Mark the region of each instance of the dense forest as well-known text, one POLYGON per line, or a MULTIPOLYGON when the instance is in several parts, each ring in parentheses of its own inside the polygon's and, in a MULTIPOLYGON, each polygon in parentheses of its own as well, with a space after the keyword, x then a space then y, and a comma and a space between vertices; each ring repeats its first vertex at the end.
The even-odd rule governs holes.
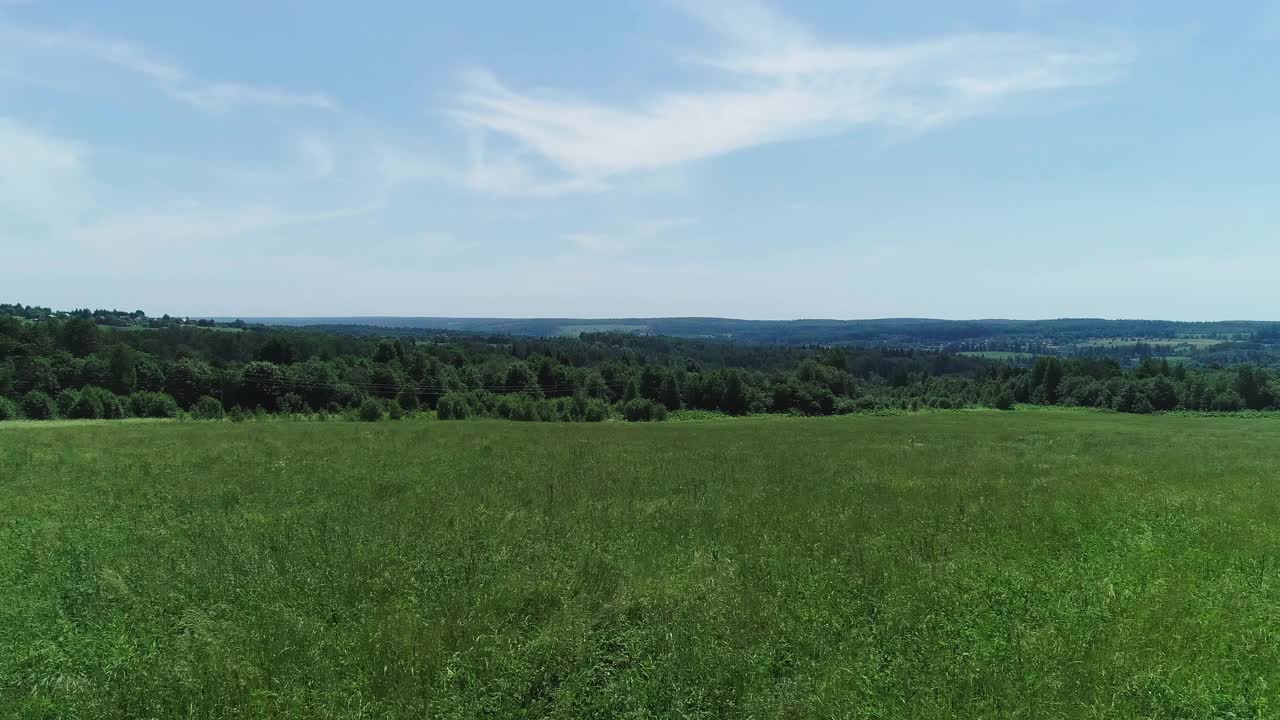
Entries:
POLYGON ((1083 341, 1099 339, 1148 338, 1212 338, 1223 342, 1249 339, 1280 340, 1280 324, 1242 321, 1214 322, 1190 322, 1080 318, 1045 320, 946 320, 910 318, 851 320, 802 319, 785 321, 714 318, 622 318, 600 319, 542 318, 517 319, 420 317, 282 318, 245 318, 252 323, 292 326, 364 326, 399 332, 409 329, 441 329, 523 336, 575 336, 582 332, 608 330, 675 337, 731 340, 739 342, 793 345, 912 346, 942 349, 963 344, 971 348, 1011 349, 1071 347, 1083 341))
POLYGON ((395 337, 386 329, 347 332, 221 324, 107 311, 57 313, 20 306, 0 306, 0 311, 22 309, 0 318, 0 419, 162 417, 241 418, 260 413, 339 415, 375 419, 433 410, 440 418, 499 417, 520 420, 662 420, 674 411, 700 410, 735 415, 762 413, 824 415, 897 409, 992 407, 1006 409, 1020 403, 1098 407, 1124 412, 1272 410, 1280 401, 1280 387, 1265 368, 1252 364, 1197 369, 1149 355, 1130 368, 1112 357, 1041 357, 1022 366, 985 358, 906 347, 859 348, 736 343, 611 332, 544 338, 422 330, 395 337))

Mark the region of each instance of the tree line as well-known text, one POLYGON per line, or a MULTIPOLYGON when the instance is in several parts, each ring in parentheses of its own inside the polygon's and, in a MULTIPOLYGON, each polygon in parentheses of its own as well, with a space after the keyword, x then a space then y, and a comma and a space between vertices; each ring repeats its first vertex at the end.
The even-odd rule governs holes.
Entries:
POLYGON ((791 347, 612 333, 586 333, 576 338, 526 338, 439 331, 400 336, 261 327, 212 328, 181 321, 141 327, 104 324, 95 315, 38 313, 0 317, 0 418, 246 417, 255 414, 334 414, 373 419, 430 411, 443 419, 494 417, 530 421, 662 420, 677 410, 702 410, 734 415, 761 413, 824 415, 896 409, 988 407, 1010 408, 1019 403, 1086 406, 1138 413, 1178 410, 1225 411, 1278 409, 1280 388, 1265 368, 1249 364, 1217 369, 1193 369, 1150 356, 1131 369, 1110 358, 1039 358, 1028 368, 973 357, 908 348, 791 347))

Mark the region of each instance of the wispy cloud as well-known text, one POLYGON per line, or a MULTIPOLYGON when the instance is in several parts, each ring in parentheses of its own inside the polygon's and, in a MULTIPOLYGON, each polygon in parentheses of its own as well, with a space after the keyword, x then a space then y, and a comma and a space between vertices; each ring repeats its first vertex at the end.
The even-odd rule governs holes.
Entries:
POLYGON ((88 199, 86 168, 87 149, 84 145, 28 127, 12 119, 0 115, 0 210, 7 210, 25 221, 47 226, 60 226, 70 221, 84 206, 88 199))
POLYGON ((377 205, 361 205, 323 210, 295 210, 268 203, 222 207, 190 206, 169 206, 122 211, 82 224, 67 235, 80 250, 96 255, 105 254, 126 257, 139 252, 169 252, 182 249, 198 249, 242 237, 261 235, 292 227, 335 222, 367 214, 378 209, 377 205))
MULTIPOLYGON (((143 79, 156 89, 173 99, 206 111, 223 112, 245 107, 298 108, 316 110, 335 110, 337 103, 322 93, 299 93, 271 87, 224 81, 212 81, 198 77, 177 63, 169 61, 142 47, 120 39, 78 29, 48 29, 0 20, 0 43, 11 57, 22 53, 24 62, 31 62, 43 55, 54 54, 73 57, 111 67, 143 79)), ((0 62, 6 53, 0 51, 0 62)))
POLYGON ((660 93, 632 106, 513 88, 486 70, 467 70, 452 116, 472 132, 500 136, 514 143, 514 152, 472 155, 472 173, 484 177, 495 173, 505 181, 479 184, 496 191, 538 183, 564 190, 601 188, 613 177, 637 171, 650 171, 721 155, 746 148, 864 126, 921 131, 998 109, 1008 102, 1028 95, 1106 83, 1122 75, 1131 58, 1126 48, 1088 46, 1045 37, 1010 34, 967 34, 897 45, 861 45, 823 41, 799 23, 760 4, 688 0, 677 5, 723 40, 723 48, 685 58, 718 72, 719 81, 706 87, 660 93), (545 179, 529 168, 544 167, 545 179))
POLYGON ((326 178, 333 174, 336 162, 333 144, 322 138, 312 135, 304 135, 293 140, 292 144, 294 153, 298 158, 301 165, 308 175, 314 178, 326 178))
POLYGON ((609 256, 621 255, 640 244, 650 244, 658 237, 672 230, 693 225, 698 221, 694 217, 664 217, 641 221, 617 233, 579 232, 567 234, 563 236, 577 251, 588 255, 609 256))
POLYGON ((626 244, 616 239, 603 234, 578 232, 565 235, 565 239, 571 243, 576 250, 587 253, 601 255, 620 255, 626 248, 626 244))

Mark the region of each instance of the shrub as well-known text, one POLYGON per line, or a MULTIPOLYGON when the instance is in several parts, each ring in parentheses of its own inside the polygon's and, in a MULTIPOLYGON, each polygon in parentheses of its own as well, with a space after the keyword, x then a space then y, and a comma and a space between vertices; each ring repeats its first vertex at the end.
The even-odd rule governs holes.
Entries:
POLYGON ((392 420, 401 420, 406 414, 404 410, 397 400, 394 399, 387 402, 386 406, 388 417, 392 420))
POLYGON ((1233 412, 1241 410, 1244 405, 1242 398, 1237 394, 1230 391, 1222 393, 1211 402, 1210 407, 1213 411, 1226 412, 1233 412))
POLYGON ((539 401, 522 394, 504 395, 498 402, 498 412, 499 416, 515 421, 534 421, 539 419, 539 401))
POLYGON ((23 415, 29 419, 36 420, 45 420, 57 417, 57 407, 52 398, 42 391, 35 390, 26 394, 22 400, 20 405, 23 415))
POLYGON ((302 397, 298 394, 294 392, 290 392, 276 399, 276 406, 280 412, 288 414, 301 414, 309 411, 302 397))
POLYGON ((373 398, 366 398, 360 405, 357 416, 361 421, 370 422, 375 422, 383 419, 383 408, 380 402, 373 398))
POLYGON ((623 417, 629 421, 660 421, 666 419, 667 412, 664 406, 642 398, 635 398, 625 403, 622 408, 623 417))
POLYGON ((17 404, 8 398, 0 397, 0 421, 13 420, 19 416, 19 410, 17 404))
POLYGON ((166 393, 160 392, 149 392, 145 391, 132 394, 131 399, 134 414, 139 417, 156 418, 176 418, 179 414, 179 408, 173 397, 166 393))
POLYGON ((224 409, 221 403, 218 399, 206 395, 199 398, 193 405, 190 412, 192 417, 196 419, 207 420, 219 420, 224 418, 224 409))
POLYGON ((442 396, 437 404, 437 416, 441 419, 465 419, 470 416, 471 410, 464 396, 459 393, 451 392, 442 396))
POLYGON ((252 418, 252 413, 239 405, 235 405, 230 411, 227 416, 232 422, 243 422, 252 418))
POLYGON ((994 398, 992 405, 995 409, 1002 410, 1012 410, 1015 403, 1015 400, 1012 392, 1006 389, 994 398))
POLYGON ((57 407, 57 415, 64 418, 71 418, 78 417, 74 414, 76 405, 80 400, 80 391, 69 388, 63 390, 56 396, 55 403, 57 407))
POLYGON ((609 416, 609 410, 607 405, 604 401, 597 399, 593 399, 587 403, 584 412, 583 419, 588 422, 600 422, 606 420, 609 416))
POLYGON ((334 398, 333 402, 340 408, 348 408, 358 406, 366 396, 349 383, 338 383, 334 388, 333 394, 334 398))
POLYGON ((121 419, 129 417, 131 415, 127 400, 106 389, 98 389, 103 407, 103 417, 107 419, 121 419))
POLYGON ((411 412, 419 408, 420 403, 416 393, 410 390, 405 390, 400 393, 396 400, 403 410, 411 412))
MULTIPOLYGON (((86 387, 86 392, 77 393, 74 401, 69 409, 63 413, 65 417, 79 419, 99 419, 103 417, 104 410, 101 400, 96 393, 88 392, 86 387)), ((64 391, 64 394, 70 391, 64 391)))

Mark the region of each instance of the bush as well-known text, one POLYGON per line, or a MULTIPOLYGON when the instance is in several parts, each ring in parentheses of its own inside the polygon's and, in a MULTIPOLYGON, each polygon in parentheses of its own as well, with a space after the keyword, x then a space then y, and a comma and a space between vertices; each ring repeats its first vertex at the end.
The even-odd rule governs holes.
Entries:
POLYGON ((842 399, 838 401, 834 409, 835 414, 844 414, 868 412, 874 412, 881 409, 880 403, 872 397, 867 396, 863 396, 855 399, 847 400, 842 399))
POLYGON ((57 407, 52 398, 42 391, 35 390, 26 394, 22 400, 20 405, 23 415, 32 420, 47 420, 57 417, 57 407))
POLYGON ((386 406, 388 417, 392 420, 401 420, 406 414, 404 410, 397 400, 394 399, 387 402, 386 406))
POLYGON ((995 409, 1002 410, 1009 410, 1013 409, 1015 402, 1013 394, 1010 390, 1005 390, 998 394, 993 401, 992 405, 995 409))
POLYGON ((380 402, 373 398, 366 398, 360 405, 357 416, 359 420, 367 422, 375 422, 383 419, 383 408, 380 402))
POLYGON ((535 421, 539 419, 537 406, 539 401, 521 393, 513 395, 505 395, 498 401, 498 416, 515 421, 535 421))
POLYGON ((80 391, 68 388, 63 390, 56 396, 55 403, 57 407, 57 415, 64 418, 71 418, 78 417, 74 414, 76 406, 80 401, 80 391))
POLYGON ((134 414, 139 417, 154 418, 176 418, 179 414, 179 408, 174 398, 167 393, 159 392, 149 392, 143 391, 134 394, 130 397, 134 414))
POLYGON ((8 398, 0 397, 0 421, 13 420, 19 416, 19 410, 17 404, 8 398))
POLYGON ((107 419, 122 419, 130 416, 130 411, 127 400, 104 388, 94 388, 93 390, 97 393, 103 406, 103 417, 107 419))
POLYGON ((1227 391, 1221 394, 1212 401, 1210 405, 1210 410, 1221 412, 1235 412, 1243 409, 1244 403, 1242 399, 1237 393, 1227 391))
POLYGON ((334 398, 333 402, 340 408, 349 408, 358 406, 366 396, 349 383, 338 383, 334 388, 333 394, 334 398))
POLYGON ((452 419, 460 420, 465 419, 471 415, 471 409, 464 396, 460 393, 450 392, 442 396, 437 404, 437 414, 438 418, 447 420, 452 419))
POLYGON ((224 409, 221 403, 218 399, 206 395, 199 398, 193 405, 190 412, 192 417, 196 419, 207 420, 219 420, 224 418, 224 409))
POLYGON ((290 392, 276 399, 276 406, 280 412, 288 414, 301 414, 309 411, 302 397, 298 394, 294 392, 290 392))
POLYGON ((622 412, 625 419, 632 422, 641 421, 660 421, 666 419, 667 412, 665 406, 642 398, 635 398, 624 404, 622 408, 622 412))
POLYGON ((398 395, 396 401, 404 411, 411 412, 416 410, 421 406, 417 394, 411 390, 405 390, 398 395))
MULTIPOLYGON (((104 409, 100 398, 94 393, 88 391, 77 393, 71 407, 63 413, 65 417, 79 419, 99 419, 103 417, 104 409)), ((70 391, 64 391, 64 395, 70 391)))
POLYGON ((237 423, 246 421, 253 418, 252 413, 239 405, 235 405, 230 411, 227 416, 231 421, 237 423))

